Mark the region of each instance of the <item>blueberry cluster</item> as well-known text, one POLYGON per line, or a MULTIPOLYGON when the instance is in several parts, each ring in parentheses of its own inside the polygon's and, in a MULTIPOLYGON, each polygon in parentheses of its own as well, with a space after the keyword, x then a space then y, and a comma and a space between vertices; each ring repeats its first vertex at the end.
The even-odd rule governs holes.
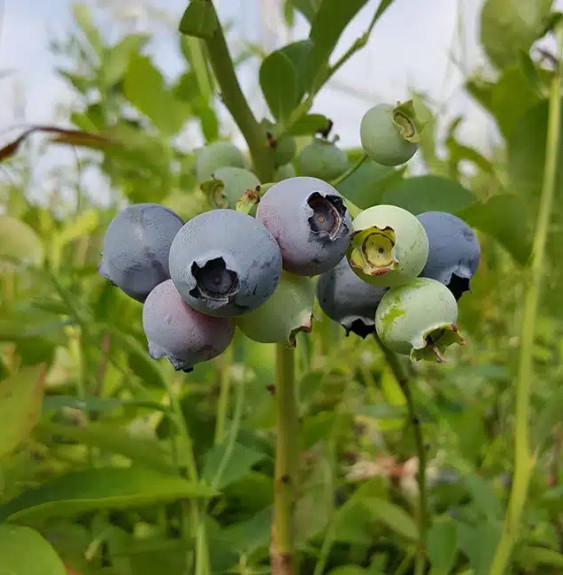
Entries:
MULTIPOLYGON (((245 335, 258 342, 295 344, 296 333, 311 330, 315 294, 324 313, 350 331, 364 337, 375 331, 386 346, 416 359, 433 356, 441 360, 444 348, 454 341, 463 341, 457 332, 457 300, 466 289, 479 263, 479 243, 470 228, 456 216, 435 211, 416 216, 393 205, 377 205, 363 211, 352 221, 344 199, 330 183, 313 176, 290 177, 273 184, 259 197, 260 186, 256 176, 244 168, 244 156, 230 143, 214 143, 196 153, 196 174, 201 181, 211 182, 219 207, 199 215, 185 223, 170 209, 151 203, 128 206, 111 221, 106 233, 99 272, 129 296, 143 303, 143 325, 152 358, 167 357, 177 370, 191 371, 194 364, 215 358, 229 346, 237 326, 245 335), (315 291, 314 276, 319 276, 315 291)), ((362 122, 362 141, 366 154, 378 162, 396 165, 409 159, 416 149, 416 124, 408 125, 410 108, 377 107, 369 111, 362 122), (369 135, 375 121, 383 136, 369 135)), ((294 144, 286 142, 277 152, 279 168, 295 153, 294 144)), ((335 163, 330 158, 333 151, 323 147, 320 171, 335 163)), ((312 159, 314 150, 306 147, 300 156, 301 165, 312 159)), ((315 149, 326 145, 314 141, 315 149)), ((338 170, 347 169, 343 160, 338 170)))

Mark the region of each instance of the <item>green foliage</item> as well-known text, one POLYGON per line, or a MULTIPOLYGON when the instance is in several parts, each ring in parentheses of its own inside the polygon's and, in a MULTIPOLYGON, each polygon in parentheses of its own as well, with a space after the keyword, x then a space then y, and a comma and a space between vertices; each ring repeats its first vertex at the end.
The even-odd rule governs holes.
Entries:
MULTIPOLYGON (((97 274, 103 231, 123 202, 159 201, 188 219, 212 207, 196 176, 196 146, 232 139, 220 117, 219 87, 211 74, 205 44, 220 26, 205 0, 188 3, 177 40, 181 69, 171 78, 147 50, 153 34, 119 33, 110 43, 94 9, 74 7, 75 30, 58 50, 66 65, 59 73, 75 93, 67 118, 78 130, 49 132, 61 145, 80 145, 80 166, 49 173, 54 189, 73 189, 70 195, 51 193, 37 202, 23 139, 0 154, 7 176, 0 183, 0 574, 31 575, 39 563, 45 575, 71 573, 102 575, 268 573, 274 489, 275 402, 273 349, 237 334, 229 356, 196 367, 192 374, 178 374, 165 362, 151 360, 141 328, 141 306, 105 282, 97 274), (80 186, 87 171, 95 172, 112 192, 108 206, 80 186), (208 546, 211 571, 193 559, 208 546), (242 384, 247 395, 239 411, 234 404, 242 384)), ((427 450, 426 496, 429 512, 425 558, 428 575, 488 575, 514 476, 514 368, 521 343, 518 332, 546 154, 550 65, 528 49, 547 29, 551 2, 487 0, 481 14, 483 47, 496 69, 494 77, 476 75, 467 79, 467 93, 486 110, 501 132, 493 147, 459 138, 459 128, 471 118, 457 117, 443 130, 433 107, 421 94, 412 95, 418 115, 429 121, 422 135, 416 173, 408 165, 396 170, 366 160, 336 185, 344 197, 361 210, 385 202, 419 213, 436 209, 457 214, 477 231, 482 246, 479 272, 459 304, 460 328, 467 341, 443 366, 413 366, 410 389, 427 450)), ((317 575, 412 575, 420 530, 416 477, 419 463, 404 392, 372 339, 353 338, 316 311, 312 334, 297 335, 296 375, 299 385, 300 486, 295 502, 299 572, 317 575)), ((562 347, 562 204, 559 178, 550 230, 538 325, 533 350, 535 372, 530 415, 534 464, 525 512, 511 566, 513 575, 557 575, 562 569, 561 413, 563 408, 562 347)), ((288 14, 298 11, 311 26, 308 35, 269 54, 250 57, 272 116, 273 138, 294 136, 300 151, 316 133, 329 133, 331 122, 313 99, 338 61, 333 54, 345 28, 361 10, 378 20, 392 1, 287 0, 288 14)), ((361 160, 362 150, 345 150, 351 167, 361 160)), ((342 50, 352 53, 363 45, 362 39, 342 50)), ((234 53, 237 65, 249 55, 234 53)))

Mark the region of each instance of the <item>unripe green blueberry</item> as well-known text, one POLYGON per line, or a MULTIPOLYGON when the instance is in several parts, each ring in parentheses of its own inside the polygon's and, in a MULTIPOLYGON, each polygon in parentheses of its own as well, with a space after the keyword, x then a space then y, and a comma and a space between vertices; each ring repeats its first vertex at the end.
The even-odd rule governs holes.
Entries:
POLYGON ((407 284, 387 290, 376 311, 375 320, 377 333, 384 345, 399 354, 410 355, 413 360, 430 359, 440 362, 444 361, 443 354, 446 348, 453 343, 465 344, 464 340, 460 335, 456 326, 458 311, 456 299, 447 287, 435 280, 424 278, 416 278, 407 284))
POLYGON ((244 157, 241 151, 233 144, 229 142, 219 141, 210 144, 196 151, 196 160, 195 165, 197 181, 202 182, 210 179, 215 171, 220 167, 229 166, 244 168, 245 164, 244 157))
POLYGON ((265 118, 260 123, 264 131, 268 145, 272 150, 273 158, 275 167, 278 167, 288 163, 292 160, 296 152, 296 143, 294 138, 287 134, 280 137, 276 137, 276 124, 265 118))
POLYGON ((287 179, 292 178, 296 176, 296 171, 292 163, 287 163, 289 164, 282 165, 277 168, 274 173, 274 182, 278 182, 287 179))
POLYGON ((312 142, 301 150, 296 160, 298 171, 300 175, 314 177, 326 180, 334 179, 348 169, 349 165, 348 159, 345 153, 334 144, 326 140, 314 138, 312 142))
POLYGON ((351 268, 362 279, 370 284, 382 287, 392 287, 404 284, 417 277, 425 266, 429 251, 428 237, 423 226, 415 216, 403 208, 390 205, 377 205, 362 211, 354 220, 352 237, 348 255, 351 268))
POLYGON ((295 338, 298 332, 311 332, 315 290, 313 281, 307 277, 294 275, 284 271, 281 276, 275 292, 266 302, 256 309, 235 320, 238 327, 250 339, 263 343, 287 343, 295 346, 295 338))
POLYGON ((417 152, 421 126, 417 120, 412 102, 410 101, 396 106, 381 104, 370 109, 362 118, 360 130, 361 144, 369 158, 379 164, 387 166, 395 166, 407 162, 417 152))
POLYGON ((260 182, 254 173, 242 168, 229 166, 224 166, 216 170, 213 174, 214 179, 222 181, 223 185, 222 191, 220 192, 223 200, 221 207, 227 207, 235 210, 237 202, 244 194, 248 190, 255 190, 260 184, 260 182))

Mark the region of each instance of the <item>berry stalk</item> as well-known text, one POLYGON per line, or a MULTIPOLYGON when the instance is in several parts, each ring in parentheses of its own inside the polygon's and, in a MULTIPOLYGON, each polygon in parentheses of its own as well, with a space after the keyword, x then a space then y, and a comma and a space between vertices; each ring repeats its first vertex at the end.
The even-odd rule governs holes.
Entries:
POLYGON ((518 371, 516 383, 514 447, 514 466, 513 481, 501 536, 488 575, 504 575, 517 539, 528 491, 531 474, 535 461, 530 449, 529 431, 530 395, 533 372, 533 350, 540 291, 543 273, 546 246, 555 189, 559 155, 561 120, 561 84, 563 69, 561 62, 563 51, 563 27, 559 26, 557 32, 559 57, 551 84, 549 107, 546 155, 543 184, 532 249, 532 257, 525 287, 524 306, 521 322, 520 349, 518 371))
POLYGON ((426 567, 426 545, 428 522, 428 511, 426 487, 426 453, 420 420, 417 416, 412 395, 409 384, 409 377, 405 368, 396 354, 385 346, 375 332, 374 337, 384 356, 386 361, 402 391, 406 401, 409 420, 413 427, 414 436, 418 460, 418 471, 416 476, 419 492, 418 521, 418 539, 417 552, 415 560, 415 575, 424 575, 426 567))
MULTIPOLYGON (((268 182, 272 180, 274 168, 273 159, 265 139, 263 131, 253 114, 240 86, 233 64, 221 25, 217 14, 215 14, 218 24, 217 30, 211 39, 206 41, 207 50, 213 71, 221 92, 222 100, 237 124, 248 145, 253 162, 255 172, 261 181, 268 182)), ((209 4, 213 7, 213 2, 208 0, 209 4)))
POLYGON ((299 453, 298 436, 299 429, 297 395, 294 374, 294 350, 285 344, 276 344, 276 370, 275 391, 277 403, 277 438, 274 485, 274 514, 272 526, 272 538, 270 555, 272 575, 294 575, 297 571, 294 558, 294 510, 297 486, 299 453))

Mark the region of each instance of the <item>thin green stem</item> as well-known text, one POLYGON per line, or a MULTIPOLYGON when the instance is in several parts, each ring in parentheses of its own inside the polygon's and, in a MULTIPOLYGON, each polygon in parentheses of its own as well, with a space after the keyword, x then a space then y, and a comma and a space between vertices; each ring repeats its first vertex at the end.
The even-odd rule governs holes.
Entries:
POLYGON ((228 412, 231 383, 230 373, 231 369, 231 365, 233 358, 233 346, 231 345, 223 354, 220 359, 220 389, 217 407, 217 414, 214 441, 215 445, 220 444, 223 440, 225 433, 225 428, 228 412))
MULTIPOLYGON (((221 92, 222 100, 238 126, 249 147, 250 153, 252 157, 255 171, 259 179, 264 183, 272 181, 274 168, 273 159, 265 134, 253 114, 243 93, 236 75, 233 63, 218 16, 214 10, 218 25, 216 32, 206 43, 209 57, 213 71, 221 92)), ((209 0, 209 4, 213 7, 213 3, 209 0)))
POLYGON ((370 36, 377 22, 392 3, 386 0, 382 0, 372 18, 365 32, 359 37, 354 42, 349 48, 333 65, 329 67, 325 74, 321 76, 314 84, 309 95, 299 105, 290 115, 287 121, 284 125, 284 130, 280 133, 279 137, 285 134, 311 109, 315 96, 337 71, 351 58, 359 51, 367 45, 370 36))
MULTIPOLYGON (((200 510, 198 502, 180 501, 181 508, 182 536, 187 545, 189 536, 188 525, 191 523, 195 532, 196 543, 195 562, 195 575, 209 575, 210 571, 205 522, 205 510, 200 510)), ((181 440, 181 452, 184 458, 179 467, 178 472, 182 475, 186 474, 190 481, 197 482, 199 479, 191 437, 188 430, 180 402, 168 378, 164 378, 166 385, 175 428, 181 440)))
POLYGON ((245 386, 245 382, 243 378, 238 383, 234 409, 233 420, 229 430, 228 438, 224 453, 211 485, 213 489, 218 489, 223 474, 232 456, 233 450, 238 436, 244 408, 245 386))
POLYGON ((271 561, 271 569, 272 575, 294 575, 297 571, 294 555, 294 510, 298 478, 299 443, 298 436, 299 430, 297 393, 294 375, 294 350, 281 343, 276 345, 276 372, 275 391, 277 403, 277 437, 274 484, 274 514, 272 528, 271 561))
POLYGON ((418 542, 415 563, 415 575, 424 575, 426 567, 426 541, 428 525, 428 511, 426 485, 426 452, 420 420, 417 416, 410 386, 409 376, 404 366, 397 355, 383 344, 375 332, 374 337, 384 356, 386 361, 402 391, 406 401, 409 420, 412 426, 418 460, 418 471, 416 477, 419 491, 418 518, 418 542))
POLYGON ((367 159, 367 154, 363 154, 360 159, 344 172, 336 178, 330 182, 332 186, 336 187, 339 184, 345 180, 353 174, 367 159))
POLYGON ((550 91, 546 155, 543 184, 533 244, 530 273, 526 274, 527 282, 521 326, 519 363, 516 383, 513 481, 501 536, 488 575, 503 575, 506 570, 517 538, 523 512, 525 506, 534 459, 530 449, 529 430, 530 400, 531 383, 533 375, 533 350, 539 298, 544 265, 546 245, 553 203, 559 157, 561 118, 561 77, 562 73, 561 58, 563 54, 563 29, 559 28, 558 33, 559 55, 558 68, 553 78, 550 91))

